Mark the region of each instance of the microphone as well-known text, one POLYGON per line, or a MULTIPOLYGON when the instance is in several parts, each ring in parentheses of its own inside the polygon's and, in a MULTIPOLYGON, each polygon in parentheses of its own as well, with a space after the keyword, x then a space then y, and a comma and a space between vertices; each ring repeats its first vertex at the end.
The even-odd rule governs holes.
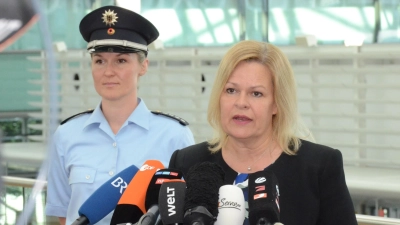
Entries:
POLYGON ((224 185, 220 187, 219 192, 218 216, 216 221, 213 225, 242 225, 245 219, 245 214, 246 212, 244 195, 242 189, 234 185, 224 185))
POLYGON ((216 220, 218 213, 218 196, 219 188, 223 185, 225 173, 219 165, 211 162, 203 162, 195 165, 189 169, 186 178, 187 189, 184 201, 184 218, 183 225, 212 225, 216 220))
POLYGON ((155 225, 157 217, 158 217, 159 211, 158 205, 153 205, 147 212, 147 213, 143 215, 135 225, 155 225))
POLYGON ((251 225, 271 225, 275 223, 280 222, 279 193, 279 188, 277 179, 274 173, 270 170, 264 170, 249 175, 248 182, 248 188, 249 192, 248 196, 249 212, 249 221, 251 225))
POLYGON ((134 177, 138 170, 137 166, 131 165, 133 166, 128 167, 110 179, 97 189, 81 206, 78 212, 80 217, 73 222, 72 225, 80 225, 95 224, 109 214, 114 209, 125 190, 128 185, 126 184, 134 177))
POLYGON ((114 212, 112 216, 110 225, 124 224, 129 223, 136 223, 140 218, 146 211, 145 204, 145 198, 148 187, 153 176, 157 170, 164 168, 163 164, 157 160, 148 160, 142 165, 137 174, 133 178, 126 189, 124 193, 119 200, 118 204, 115 208, 114 212))
POLYGON ((174 169, 161 169, 154 174, 151 180, 148 188, 146 193, 145 206, 146 210, 147 208, 147 212, 139 219, 138 225, 154 225, 159 214, 159 205, 158 207, 160 189, 163 183, 170 180, 174 179, 174 180, 182 178, 182 172, 178 170, 174 169))
POLYGON ((185 181, 181 180, 169 180, 171 181, 164 182, 161 186, 159 193, 159 201, 158 199, 160 217, 163 225, 168 225, 183 224, 184 208, 184 204, 186 189, 186 185, 185 181))

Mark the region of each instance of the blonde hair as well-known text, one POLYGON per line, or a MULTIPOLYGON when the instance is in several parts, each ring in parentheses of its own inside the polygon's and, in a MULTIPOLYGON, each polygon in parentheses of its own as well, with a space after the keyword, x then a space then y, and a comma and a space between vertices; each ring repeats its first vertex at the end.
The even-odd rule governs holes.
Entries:
POLYGON ((220 96, 231 74, 238 64, 243 61, 256 61, 266 66, 272 72, 272 81, 274 89, 274 98, 277 108, 278 113, 274 115, 272 121, 273 137, 278 143, 284 152, 290 155, 294 155, 299 148, 301 143, 300 139, 297 135, 297 132, 302 131, 310 135, 310 131, 299 121, 297 109, 297 103, 296 84, 290 63, 287 58, 281 50, 272 44, 255 41, 246 40, 238 43, 229 49, 221 61, 219 66, 210 97, 208 108, 208 121, 214 130, 214 136, 209 142, 211 151, 216 152, 224 146, 227 140, 227 134, 223 131, 221 123, 220 96))

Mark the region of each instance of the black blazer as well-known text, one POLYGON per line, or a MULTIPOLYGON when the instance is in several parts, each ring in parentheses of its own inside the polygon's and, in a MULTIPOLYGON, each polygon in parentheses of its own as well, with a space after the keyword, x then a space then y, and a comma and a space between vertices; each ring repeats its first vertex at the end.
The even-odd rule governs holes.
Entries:
MULTIPOLYGON (((293 156, 282 153, 280 157, 269 167, 275 174, 278 180, 280 193, 280 214, 281 222, 285 225, 357 225, 354 207, 345 180, 341 151, 332 148, 302 140, 301 146, 297 154, 293 156)), ((169 168, 173 168, 181 170, 185 176, 191 166, 197 163, 207 161, 213 162, 218 164, 225 170, 225 184, 233 184, 238 173, 229 167, 223 160, 221 150, 214 154, 209 153, 207 141, 174 152, 170 159, 169 168)))

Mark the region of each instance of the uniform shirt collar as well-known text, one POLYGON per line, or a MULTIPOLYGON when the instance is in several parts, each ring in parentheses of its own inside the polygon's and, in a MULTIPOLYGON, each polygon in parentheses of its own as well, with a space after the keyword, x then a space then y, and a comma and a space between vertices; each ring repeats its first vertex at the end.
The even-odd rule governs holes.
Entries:
MULTIPOLYGON (((127 122, 128 123, 133 123, 148 130, 149 128, 149 122, 151 114, 151 113, 145 104, 144 101, 139 98, 138 99, 139 103, 136 108, 131 114, 128 118, 126 122, 123 126, 125 126, 127 122)), ((84 127, 86 127, 92 124, 99 123, 97 124, 108 123, 102 112, 101 107, 101 101, 96 107, 95 109, 87 121, 85 122, 84 127)))
POLYGON ((151 114, 150 110, 149 110, 144 102, 144 101, 139 98, 138 99, 139 104, 138 105, 131 115, 127 118, 128 123, 134 123, 139 126, 145 128, 147 131, 149 128, 150 118, 151 114))
POLYGON ((96 124, 96 123, 100 124, 107 121, 104 116, 101 110, 101 101, 96 107, 86 122, 85 121, 84 127, 86 127, 92 124, 96 124))

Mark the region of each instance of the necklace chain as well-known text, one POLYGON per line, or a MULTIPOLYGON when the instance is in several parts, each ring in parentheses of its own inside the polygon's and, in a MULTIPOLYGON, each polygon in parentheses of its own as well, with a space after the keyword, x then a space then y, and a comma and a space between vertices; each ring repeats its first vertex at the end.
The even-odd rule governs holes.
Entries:
MULTIPOLYGON (((263 153, 259 156, 259 158, 255 160, 252 164, 247 167, 247 170, 250 171, 251 171, 253 166, 262 158, 269 148, 271 146, 272 140, 271 140, 269 144, 268 148, 265 149, 263 153)), ((270 155, 272 159, 272 151, 270 151, 270 155)))

